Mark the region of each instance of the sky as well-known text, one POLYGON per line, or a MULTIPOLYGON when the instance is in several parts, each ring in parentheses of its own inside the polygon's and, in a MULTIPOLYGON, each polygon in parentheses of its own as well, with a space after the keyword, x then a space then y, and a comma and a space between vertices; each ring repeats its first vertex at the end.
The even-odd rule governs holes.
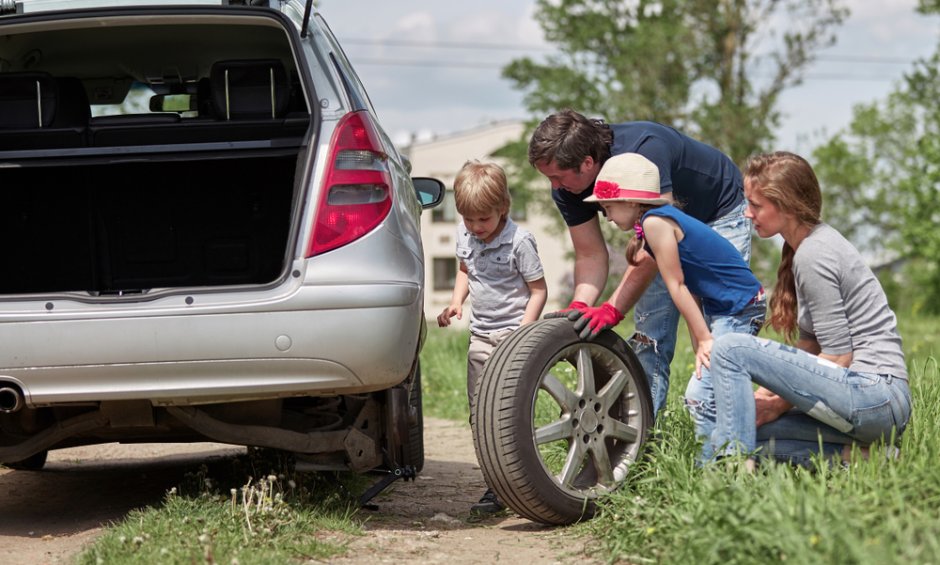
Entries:
MULTIPOLYGON (((551 50, 533 16, 534 0, 478 0, 472 4, 434 0, 320 0, 319 8, 358 72, 387 131, 399 145, 415 138, 422 140, 473 129, 494 121, 530 118, 522 102, 522 94, 500 75, 501 68, 512 59, 527 56, 540 62, 551 50)), ((852 14, 837 31, 837 44, 818 53, 821 57, 806 70, 804 83, 782 93, 779 108, 784 114, 776 148, 808 153, 827 134, 832 134, 850 123, 853 105, 882 100, 916 59, 932 54, 940 39, 940 17, 925 17, 915 13, 916 0, 847 0, 852 14)))

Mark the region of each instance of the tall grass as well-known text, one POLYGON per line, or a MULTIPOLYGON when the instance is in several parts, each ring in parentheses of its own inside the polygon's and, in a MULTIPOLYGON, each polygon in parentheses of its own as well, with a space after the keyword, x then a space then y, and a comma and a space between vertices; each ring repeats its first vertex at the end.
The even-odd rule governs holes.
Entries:
POLYGON ((657 422, 659 440, 649 443, 646 457, 637 464, 625 487, 605 500, 599 517, 586 526, 611 562, 684 562, 725 564, 787 561, 794 563, 934 563, 940 560, 940 543, 935 536, 940 520, 940 474, 936 469, 940 447, 935 431, 940 420, 940 373, 936 359, 939 342, 935 333, 936 319, 910 319, 901 323, 911 380, 915 414, 901 440, 901 460, 856 458, 848 468, 821 467, 816 473, 780 464, 763 465, 754 475, 732 467, 712 466, 703 469, 695 466, 696 445, 689 420, 681 403, 681 393, 694 359, 688 345, 677 352, 667 409, 657 422))
POLYGON ((426 340, 421 353, 423 408, 425 414, 434 417, 469 422, 469 406, 466 381, 467 351, 469 340, 469 331, 450 328, 442 329, 435 326, 429 328, 426 340))

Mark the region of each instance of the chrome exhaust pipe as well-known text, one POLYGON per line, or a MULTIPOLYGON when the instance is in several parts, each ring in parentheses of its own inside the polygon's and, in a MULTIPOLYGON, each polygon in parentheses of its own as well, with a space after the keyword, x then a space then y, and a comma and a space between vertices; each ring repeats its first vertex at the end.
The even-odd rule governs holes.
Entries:
POLYGON ((21 390, 16 385, 8 385, 6 386, 0 387, 0 413, 13 413, 18 411, 24 407, 24 399, 21 390))

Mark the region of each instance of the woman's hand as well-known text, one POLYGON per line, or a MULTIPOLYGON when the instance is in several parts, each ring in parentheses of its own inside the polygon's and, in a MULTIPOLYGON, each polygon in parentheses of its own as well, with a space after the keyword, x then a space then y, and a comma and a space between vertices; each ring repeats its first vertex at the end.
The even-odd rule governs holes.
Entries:
POLYGON ((777 419, 793 406, 781 397, 768 389, 761 387, 754 392, 756 411, 756 426, 759 427, 777 419))

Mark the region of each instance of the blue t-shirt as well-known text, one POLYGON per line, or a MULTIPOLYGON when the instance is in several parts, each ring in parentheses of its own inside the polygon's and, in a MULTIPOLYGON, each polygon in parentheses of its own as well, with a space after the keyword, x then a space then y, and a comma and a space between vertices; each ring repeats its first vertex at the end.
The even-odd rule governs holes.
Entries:
MULTIPOLYGON (((619 155, 625 153, 639 153, 659 167, 661 193, 672 193, 674 198, 688 215, 705 223, 710 223, 726 215, 743 202, 743 182, 740 170, 728 156, 713 147, 689 137, 668 126, 649 121, 639 121, 610 125, 614 135, 610 155, 619 155)), ((584 199, 593 193, 593 186, 577 195, 565 190, 553 189, 552 196, 567 225, 572 226, 579 225, 595 217, 601 209, 596 203, 584 203, 584 199)))
MULTIPOLYGON (((761 285, 737 249, 726 239, 710 227, 670 205, 664 205, 650 210, 643 215, 642 221, 651 216, 658 216, 668 218, 676 222, 685 235, 678 245, 678 252, 685 283, 690 292, 701 299, 704 312, 711 316, 733 315, 741 311, 759 292, 761 285)), ((652 253, 647 244, 646 250, 652 253)))

